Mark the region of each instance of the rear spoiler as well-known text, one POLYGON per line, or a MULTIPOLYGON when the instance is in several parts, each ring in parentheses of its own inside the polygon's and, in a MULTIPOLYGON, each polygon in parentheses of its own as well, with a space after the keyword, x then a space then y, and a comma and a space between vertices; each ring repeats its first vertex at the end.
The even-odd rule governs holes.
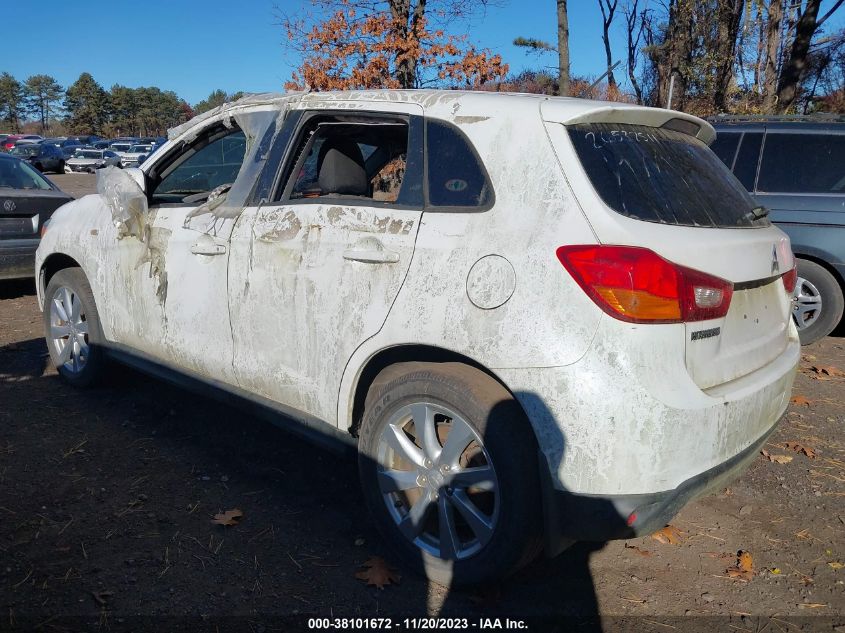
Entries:
POLYGON ((678 111, 619 103, 606 103, 600 106, 586 110, 582 108, 573 108, 569 100, 550 99, 541 103, 541 114, 544 121, 572 125, 582 123, 601 123, 636 124, 669 129, 695 137, 708 145, 716 139, 716 132, 712 125, 703 119, 678 111))

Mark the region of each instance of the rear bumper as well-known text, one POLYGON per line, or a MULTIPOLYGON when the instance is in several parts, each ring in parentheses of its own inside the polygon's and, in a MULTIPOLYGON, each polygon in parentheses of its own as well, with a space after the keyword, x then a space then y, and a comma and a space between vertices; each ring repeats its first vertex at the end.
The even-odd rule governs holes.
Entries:
POLYGON ((676 489, 648 494, 620 495, 583 495, 557 490, 552 487, 547 476, 544 488, 546 520, 546 549, 552 555, 557 553, 570 541, 604 541, 630 538, 651 534, 664 526, 690 501, 722 487, 737 478, 749 467, 777 425, 776 423, 760 438, 741 452, 722 463, 683 482, 676 489))
POLYGON ((0 280, 9 279, 32 278, 34 275, 35 253, 40 241, 37 237, 30 239, 0 240, 0 280))

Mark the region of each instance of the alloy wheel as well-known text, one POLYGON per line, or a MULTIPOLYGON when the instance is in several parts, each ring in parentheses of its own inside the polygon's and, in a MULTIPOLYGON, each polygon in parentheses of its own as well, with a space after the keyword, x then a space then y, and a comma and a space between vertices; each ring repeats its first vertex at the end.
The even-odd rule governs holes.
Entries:
POLYGON ((793 303, 793 317, 798 329, 802 330, 810 326, 818 320, 821 314, 822 308, 822 296, 816 286, 807 280, 800 277, 797 280, 792 299, 793 303))
POLYGON ((462 560, 477 554, 491 539, 496 529, 500 502, 499 487, 492 461, 484 447, 482 439, 469 423, 453 410, 438 404, 422 402, 404 406, 393 415, 381 433, 378 446, 378 476, 379 488, 390 515, 404 537, 425 552, 445 560, 462 560))
POLYGON ((61 286, 55 292, 50 301, 50 340, 60 364, 67 371, 77 375, 83 370, 89 357, 89 329, 81 299, 71 288, 61 286))

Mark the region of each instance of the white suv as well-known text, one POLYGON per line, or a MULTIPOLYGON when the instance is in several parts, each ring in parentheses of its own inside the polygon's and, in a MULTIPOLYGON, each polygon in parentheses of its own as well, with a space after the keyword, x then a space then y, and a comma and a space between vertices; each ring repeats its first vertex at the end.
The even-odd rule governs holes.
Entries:
POLYGON ((139 169, 101 171, 99 193, 57 210, 38 250, 36 267, 49 351, 61 375, 77 386, 93 383, 111 357, 168 377, 261 403, 285 426, 316 438, 357 446, 364 496, 385 539, 411 567, 442 583, 476 583, 509 574, 544 549, 552 555, 574 539, 601 540, 632 537, 662 527, 686 501, 734 476, 753 458, 787 407, 800 346, 790 315, 790 297, 796 277, 789 243, 707 146, 715 134, 709 123, 681 113, 622 104, 528 95, 423 91, 377 91, 252 96, 203 115, 170 132, 170 140, 139 169))

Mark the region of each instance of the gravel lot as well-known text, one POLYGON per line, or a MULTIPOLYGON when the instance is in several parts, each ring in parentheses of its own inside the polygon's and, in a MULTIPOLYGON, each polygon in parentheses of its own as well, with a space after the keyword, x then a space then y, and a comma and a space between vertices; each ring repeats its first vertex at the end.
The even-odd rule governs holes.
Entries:
MULTIPOLYGON (((81 392, 64 385, 49 365, 32 283, 0 283, 0 630, 46 626, 59 630, 138 629, 291 630, 302 623, 277 619, 290 615, 419 617, 438 614, 465 617, 545 618, 545 625, 562 616, 588 617, 579 630, 611 629, 629 624, 632 630, 845 630, 845 587, 845 372, 845 339, 831 337, 805 349, 790 411, 766 448, 774 462, 762 455, 732 487, 688 505, 671 524, 679 530, 675 544, 649 538, 574 547, 555 560, 538 562, 504 584, 483 591, 451 593, 404 573, 400 583, 377 591, 354 577, 371 555, 389 557, 363 511, 353 463, 292 438, 269 423, 128 370, 116 370, 107 385, 81 392), (226 528, 211 523, 214 513, 235 508, 245 513, 240 525, 226 528), (730 575, 740 549, 752 554, 753 571, 744 578, 730 575), (190 616, 173 620, 137 620, 137 616, 190 616), (222 616, 239 616, 241 620, 214 620, 222 616)), ((91 175, 59 175, 52 179, 65 190, 79 196, 94 189, 91 175)))

